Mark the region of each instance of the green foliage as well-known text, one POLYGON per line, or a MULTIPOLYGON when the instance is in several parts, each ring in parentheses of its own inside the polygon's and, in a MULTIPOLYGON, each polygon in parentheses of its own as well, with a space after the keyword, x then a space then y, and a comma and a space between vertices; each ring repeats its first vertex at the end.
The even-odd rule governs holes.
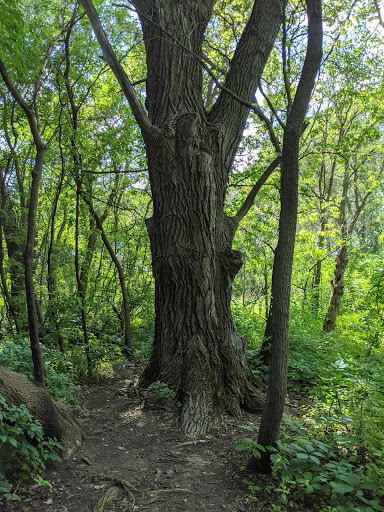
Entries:
MULTIPOLYGON (((312 410, 307 413, 302 422, 286 419, 279 442, 275 448, 268 447, 273 463, 274 484, 268 487, 261 486, 262 492, 271 492, 271 501, 278 498, 280 510, 300 509, 341 512, 384 510, 384 467, 383 463, 384 429, 384 374, 382 337, 374 317, 370 319, 369 312, 374 311, 366 295, 359 288, 355 294, 364 305, 366 300, 368 306, 345 311, 341 317, 337 331, 328 334, 321 331, 321 318, 310 306, 304 309, 293 305, 291 319, 288 382, 290 391, 310 394, 314 402, 312 410)), ((261 450, 251 435, 242 441, 237 448, 260 457, 261 450)), ((252 342, 247 351, 252 365, 257 364, 258 342, 252 342)), ((249 480, 250 500, 256 500, 260 492, 260 484, 249 480)), ((253 321, 248 317, 246 325, 250 328, 253 321)))
POLYGON ((151 384, 148 388, 148 396, 152 398, 159 399, 167 399, 172 400, 174 399, 176 395, 174 391, 169 388, 166 383, 160 381, 156 381, 151 384))
POLYGON ((274 475, 281 479, 282 487, 276 489, 281 495, 282 502, 287 502, 291 498, 300 502, 309 502, 313 504, 317 502, 329 503, 333 507, 347 506, 352 509, 357 506, 359 510, 384 510, 380 504, 384 495, 384 485, 379 475, 384 475, 384 465, 374 463, 363 465, 358 461, 359 440, 349 430, 350 422, 349 418, 343 416, 333 417, 319 417, 313 416, 304 426, 286 418, 282 438, 277 444, 277 451, 271 455, 274 475), (319 437, 319 429, 320 425, 325 429, 319 437))
MULTIPOLYGON (((6 56, 17 55, 19 60, 16 59, 15 66, 21 66, 20 51, 22 48, 22 37, 24 32, 22 19, 21 4, 18 0, 14 0, 12 3, 5 0, 0 0, 0 47, 2 51, 2 54, 6 53, 6 56)), ((5 55, 0 55, 3 59, 5 55)))
POLYGON ((355 437, 355 444, 360 464, 374 461, 384 443, 384 386, 383 365, 380 357, 368 356, 364 358, 343 360, 340 356, 330 367, 327 376, 323 378, 323 384, 316 387, 312 390, 313 395, 321 399, 322 406, 328 415, 336 415, 336 419, 340 414, 348 420, 348 429, 355 437))
POLYGON ((132 334, 132 346, 138 353, 141 359, 145 361, 149 360, 151 353, 154 336, 154 298, 152 289, 149 289, 146 294, 142 294, 135 297, 133 312, 133 316, 131 324, 132 334))
MULTIPOLYGON (((261 457, 261 452, 265 453, 266 449, 263 445, 261 445, 254 441, 254 439, 248 438, 243 438, 238 445, 234 448, 238 451, 247 451, 251 453, 257 460, 261 457)), ((241 426, 241 428, 243 428, 252 432, 255 430, 251 427, 247 426, 241 426)))
POLYGON ((19 484, 33 478, 37 484, 48 484, 39 476, 45 468, 48 461, 53 460, 57 461, 61 458, 55 453, 63 447, 55 440, 45 438, 41 423, 34 419, 24 404, 19 406, 9 405, 0 394, 0 466, 1 470, 0 477, 0 497, 3 496, 7 499, 18 499, 16 494, 12 493, 12 486, 10 482, 19 484))
POLYGON ((122 360, 121 350, 120 346, 103 339, 99 339, 90 333, 90 340, 88 345, 81 343, 72 346, 71 350, 67 356, 69 363, 73 369, 73 377, 76 383, 85 384, 96 377, 101 373, 108 372, 112 365, 122 360))
MULTIPOLYGON (((49 392, 53 399, 71 404, 76 404, 75 393, 79 388, 78 381, 71 362, 67 360, 63 354, 55 349, 45 348, 43 352, 45 363, 46 384, 49 392)), ((9 339, 0 341, 0 365, 8 369, 21 374, 32 380, 33 377, 31 353, 28 341, 22 337, 16 337, 12 340, 9 339)))
MULTIPOLYGON (((273 475, 277 483, 273 488, 273 492, 278 496, 281 504, 290 508, 297 502, 312 510, 358 511, 384 511, 382 504, 384 496, 384 466, 381 460, 376 458, 381 454, 376 450, 371 453, 377 460, 361 464, 358 453, 358 438, 349 431, 350 421, 345 416, 329 417, 323 416, 312 416, 303 423, 285 418, 281 438, 275 447, 267 447, 272 461, 273 475), (319 436, 319 428, 323 429, 319 436)), ((242 439, 236 449, 249 451, 258 458, 263 450, 253 439, 242 439)), ((258 489, 250 487, 250 491, 255 493, 258 489)))

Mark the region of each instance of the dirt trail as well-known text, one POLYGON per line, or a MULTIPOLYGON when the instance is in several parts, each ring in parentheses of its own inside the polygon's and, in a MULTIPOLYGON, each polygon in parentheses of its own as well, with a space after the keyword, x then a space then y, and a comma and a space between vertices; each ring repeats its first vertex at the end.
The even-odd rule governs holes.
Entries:
POLYGON ((247 504, 248 490, 242 482, 244 477, 238 469, 246 462, 248 455, 234 451, 235 443, 247 434, 239 425, 246 424, 256 424, 260 418, 254 415, 246 415, 238 421, 225 416, 218 428, 208 435, 195 440, 181 435, 177 423, 177 410, 162 408, 154 404, 142 409, 142 401, 131 384, 137 376, 137 367, 132 364, 122 369, 115 376, 83 390, 79 396, 80 403, 85 412, 79 412, 78 420, 82 425, 87 436, 82 449, 69 460, 54 464, 43 476, 52 484, 53 490, 47 487, 32 489, 20 494, 23 500, 8 507, 10 512, 94 512, 100 499, 107 492, 116 496, 113 505, 108 510, 115 512, 218 512, 222 511, 233 512, 264 511, 270 510, 270 504, 263 500, 251 505, 247 504))

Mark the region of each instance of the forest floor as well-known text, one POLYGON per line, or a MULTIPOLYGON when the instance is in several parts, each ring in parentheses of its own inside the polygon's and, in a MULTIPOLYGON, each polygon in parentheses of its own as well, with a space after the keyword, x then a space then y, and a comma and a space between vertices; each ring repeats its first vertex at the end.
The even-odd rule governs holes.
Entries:
MULTIPOLYGON (((257 426, 260 416, 246 413, 240 420, 224 416, 217 428, 208 435, 193 439, 183 436, 178 429, 178 408, 168 407, 149 398, 144 403, 133 384, 139 375, 140 367, 131 363, 123 367, 119 367, 114 375, 82 389, 79 395, 80 410, 75 414, 87 435, 82 448, 69 459, 51 465, 42 476, 53 486, 32 487, 18 493, 22 501, 0 505, 0 512, 103 512, 107 510, 114 512, 238 512, 271 511, 272 499, 264 489, 273 482, 264 478, 256 502, 248 503, 248 488, 244 481, 248 475, 239 469, 248 462, 249 454, 235 451, 235 447, 239 440, 250 435, 240 425, 257 426), (113 497, 114 500, 108 509, 108 500, 113 497)), ((299 400, 290 397, 291 406, 299 408, 299 400)))

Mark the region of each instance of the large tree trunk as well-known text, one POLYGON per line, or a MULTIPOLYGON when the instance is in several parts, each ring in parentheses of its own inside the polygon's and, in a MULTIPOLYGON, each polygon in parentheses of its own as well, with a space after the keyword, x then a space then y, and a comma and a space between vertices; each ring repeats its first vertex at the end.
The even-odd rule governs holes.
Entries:
POLYGON ((83 434, 81 428, 73 416, 70 409, 63 404, 51 400, 50 396, 44 388, 35 385, 24 376, 1 367, 0 368, 0 393, 6 400, 10 404, 18 405, 25 404, 35 419, 39 420, 43 426, 44 432, 47 437, 56 438, 63 445, 63 457, 69 457, 81 445, 83 438, 83 434))
POLYGON ((348 261, 347 247, 345 244, 339 252, 335 259, 335 265, 334 276, 331 282, 331 293, 329 301, 328 310, 323 325, 323 331, 330 332, 336 328, 336 320, 338 315, 342 297, 344 290, 344 276, 348 261))
MULTIPOLYGON (((153 216, 147 223, 150 238, 155 286, 155 336, 151 360, 141 379, 142 386, 159 379, 175 390, 182 405, 180 426, 183 432, 196 435, 207 432, 224 410, 238 416, 242 408, 254 411, 261 409, 262 393, 245 359, 245 347, 234 329, 230 308, 232 282, 242 265, 241 254, 232 250, 232 240, 237 227, 236 221, 225 216, 223 210, 228 175, 248 116, 248 108, 223 93, 208 116, 203 108, 202 87, 201 46, 206 25, 212 13, 213 2, 167 2, 165 7, 158 1, 148 4, 136 0, 146 43, 148 72, 147 85, 147 107, 154 130, 148 135, 144 134, 153 199, 153 216)), ((227 89, 236 92, 245 102, 252 102, 258 79, 271 49, 280 23, 281 2, 255 2, 253 12, 240 42, 225 84, 227 89), (258 39, 261 23, 264 31, 262 40, 258 39)))
POLYGON ((224 409, 237 416, 243 407, 253 410, 261 408, 261 393, 245 359, 243 342, 234 330, 230 308, 232 282, 242 263, 240 254, 230 248, 239 220, 227 218, 223 211, 227 180, 245 125, 260 77, 273 45, 280 25, 284 2, 280 0, 257 0, 236 50, 222 91, 208 114, 203 107, 203 63, 202 46, 205 30, 210 19, 215 1, 133 0, 142 26, 147 58, 147 115, 134 93, 132 86, 108 42, 90 0, 79 0, 92 24, 106 60, 115 74, 140 126, 147 149, 148 167, 153 199, 153 216, 147 223, 151 244, 153 271, 155 279, 155 336, 151 360, 141 379, 141 384, 146 385, 155 380, 162 380, 175 390, 182 404, 181 427, 183 432, 197 435, 206 432, 224 409))
POLYGON ((223 409, 238 416, 241 406, 253 410, 261 408, 261 395, 245 360, 241 339, 234 331, 230 310, 231 288, 233 280, 242 265, 241 254, 231 249, 234 231, 232 221, 222 213, 226 181, 218 179, 222 151, 217 139, 217 132, 208 128, 197 116, 185 115, 178 118, 175 137, 170 141, 164 138, 155 151, 149 146, 149 166, 158 169, 152 181, 154 212, 147 224, 150 237, 155 285, 155 300, 156 322, 154 345, 151 360, 141 380, 144 385, 156 380, 164 381, 179 393, 182 406, 181 429, 192 434, 206 432, 223 409))

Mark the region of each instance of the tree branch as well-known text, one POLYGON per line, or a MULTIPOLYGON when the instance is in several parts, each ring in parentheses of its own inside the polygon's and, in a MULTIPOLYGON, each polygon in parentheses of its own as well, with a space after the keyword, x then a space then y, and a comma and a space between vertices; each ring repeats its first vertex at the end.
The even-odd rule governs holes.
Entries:
POLYGON ((295 96, 290 114, 286 124, 286 128, 294 131, 301 135, 302 131, 302 126, 305 115, 307 111, 315 80, 320 64, 322 56, 322 25, 321 4, 320 0, 307 0, 308 26, 308 43, 307 50, 300 79, 295 96))
POLYGON ((245 103, 252 104, 264 68, 274 44, 282 20, 284 0, 255 0, 252 12, 235 51, 222 91, 209 114, 209 120, 213 123, 217 124, 229 131, 228 160, 232 161, 246 121, 250 107, 245 103), (242 98, 242 106, 237 102, 235 98, 242 98))
POLYGON ((277 157, 267 168, 263 173, 251 190, 248 195, 243 204, 238 211, 234 218, 237 222, 237 225, 241 221, 251 208, 258 193, 261 188, 274 171, 279 165, 281 161, 281 157, 277 157))
POLYGON ((379 24, 383 29, 384 27, 384 21, 382 16, 381 13, 379 4, 377 0, 374 0, 374 4, 377 11, 378 18, 379 24))
POLYGON ((102 26, 98 15, 91 1, 92 0, 78 0, 88 17, 101 49, 105 60, 108 64, 115 75, 131 108, 133 114, 144 136, 149 134, 152 128, 152 126, 137 96, 129 79, 122 66, 118 60, 109 42, 102 26))
POLYGON ((40 133, 33 110, 27 103, 22 96, 12 81, 9 76, 6 68, 3 62, 0 57, 0 73, 6 86, 15 100, 25 112, 28 121, 35 145, 38 150, 45 150, 45 144, 41 137, 40 133))

